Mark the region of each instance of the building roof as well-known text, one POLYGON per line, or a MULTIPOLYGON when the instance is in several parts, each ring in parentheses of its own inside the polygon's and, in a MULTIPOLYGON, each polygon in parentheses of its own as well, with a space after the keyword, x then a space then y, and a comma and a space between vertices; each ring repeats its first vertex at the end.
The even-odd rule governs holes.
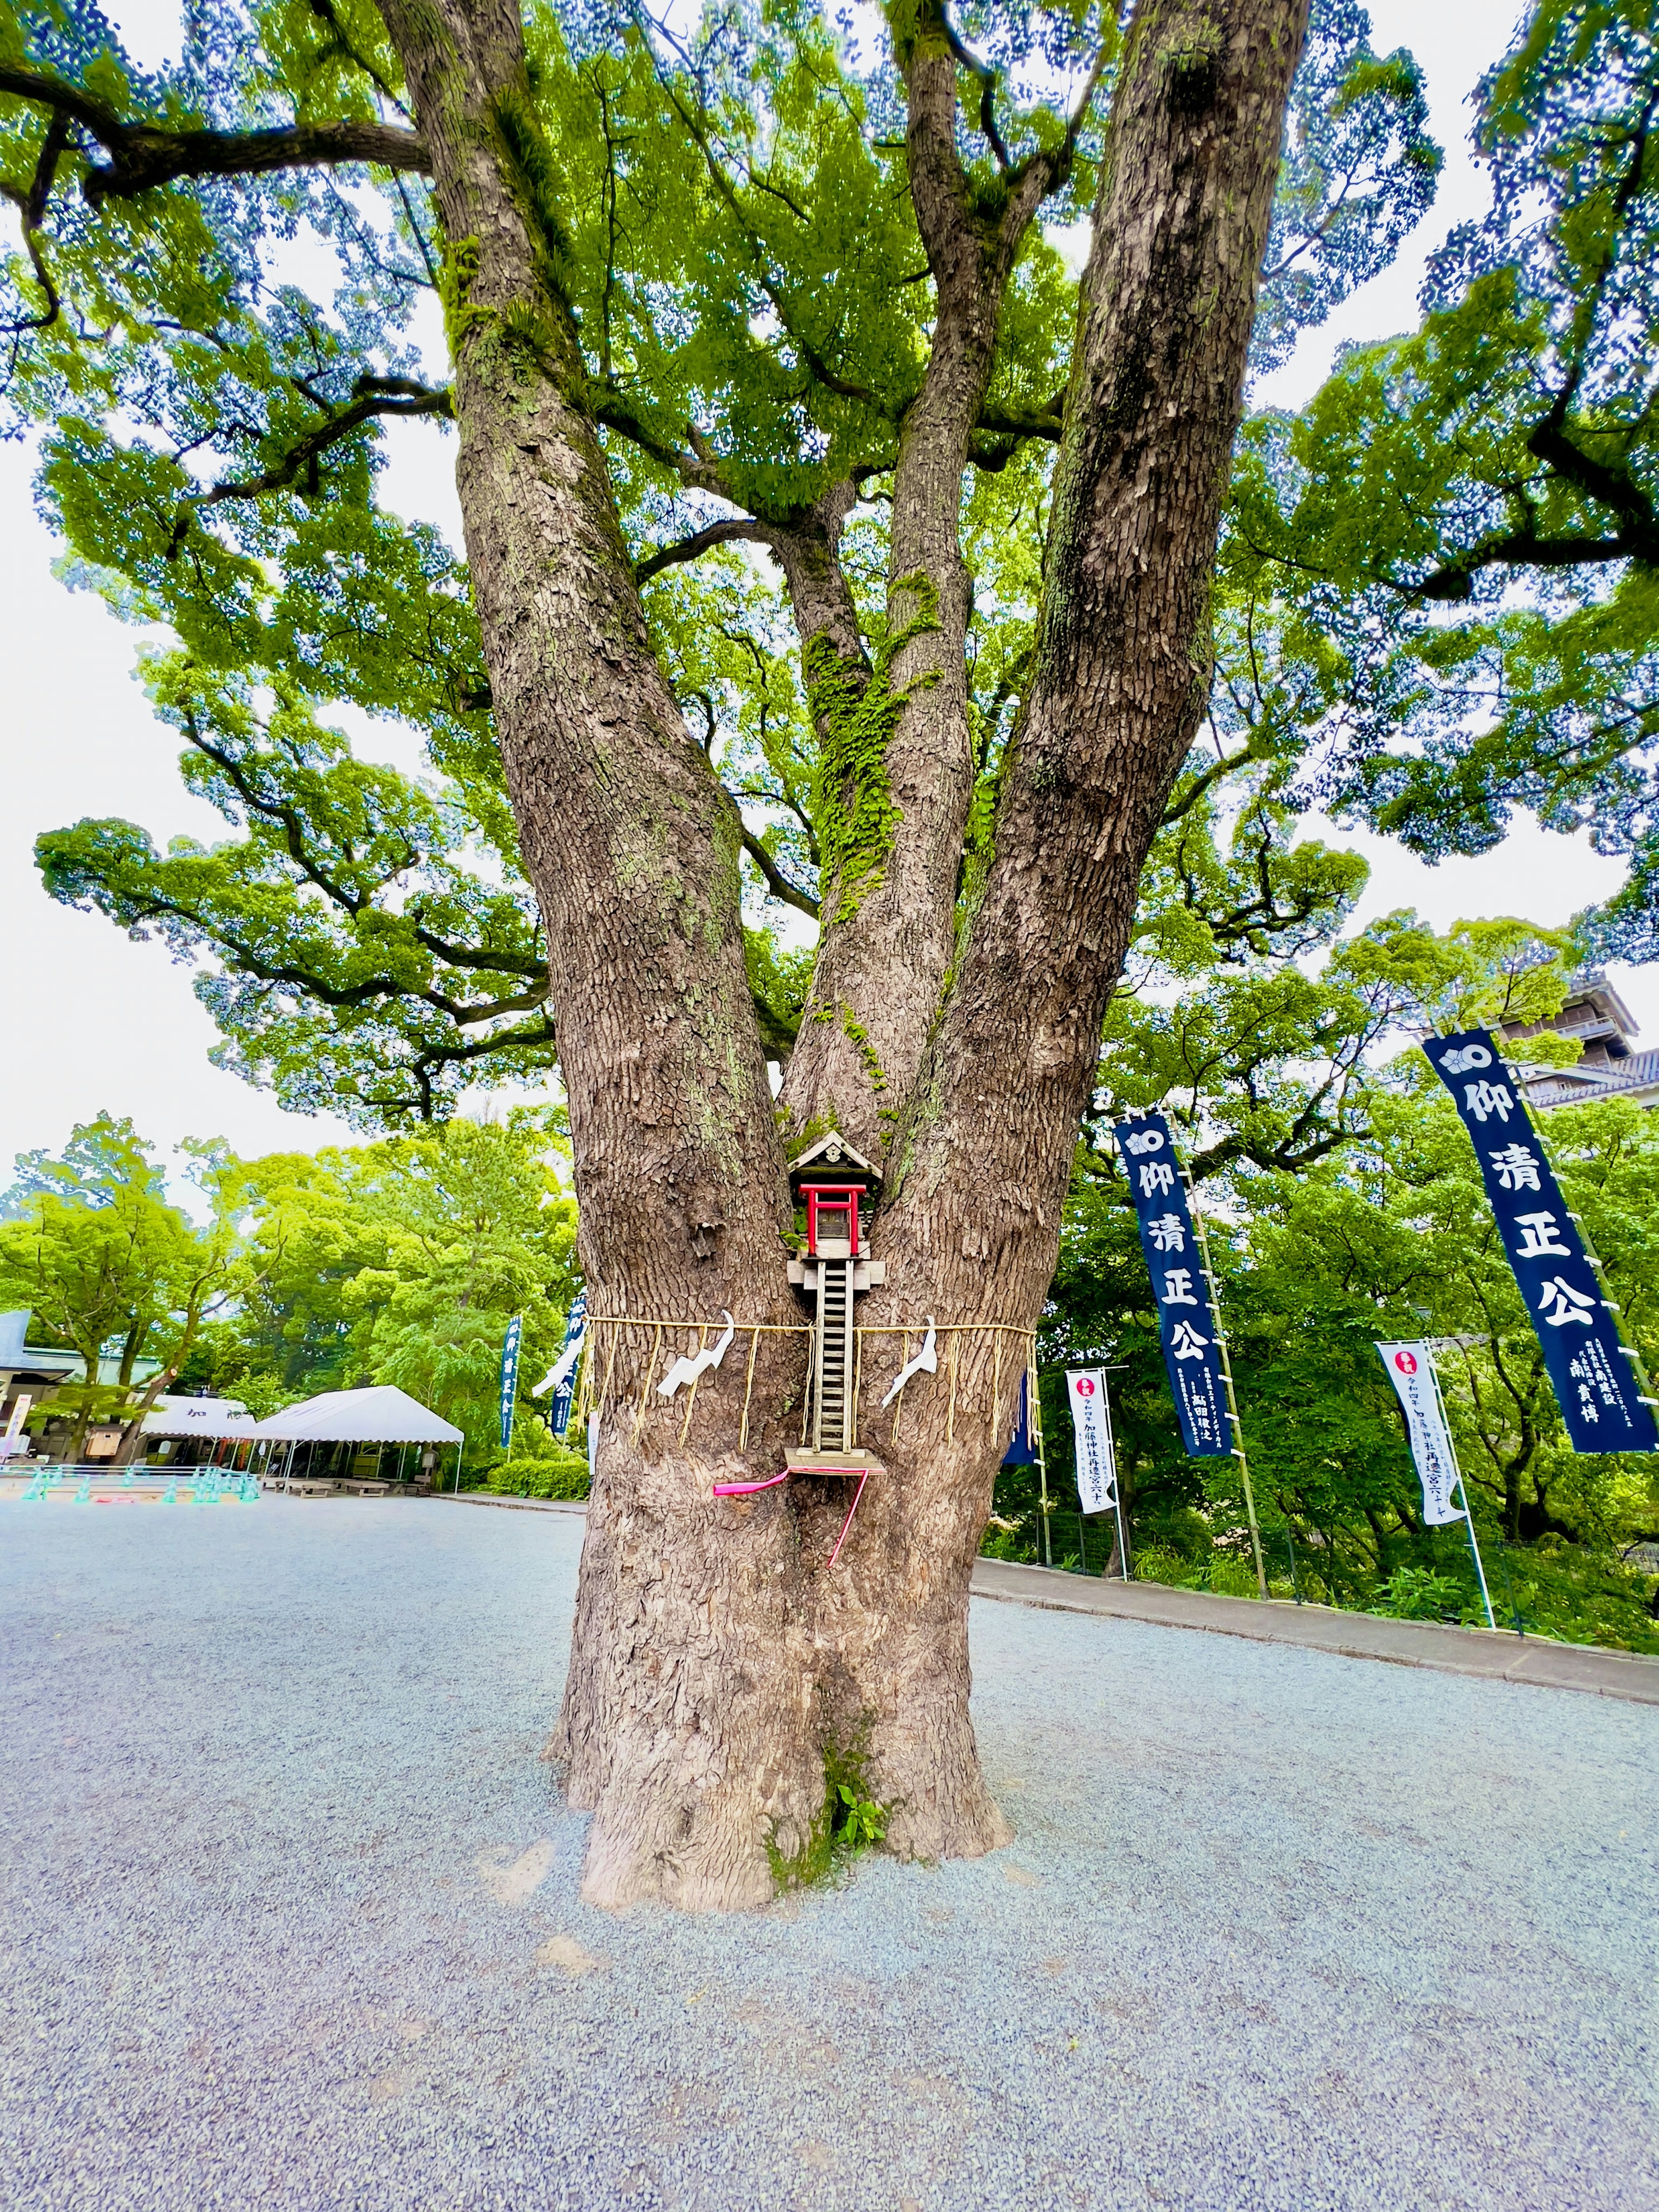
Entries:
POLYGON ((1619 992, 1600 971, 1579 975, 1571 981, 1566 999, 1557 1013, 1539 1020, 1498 1023, 1499 1032, 1509 1041, 1518 1043, 1528 1036, 1549 1032, 1589 1040, 1610 1037, 1626 1048, 1637 1034, 1637 1022, 1619 992))
POLYGON ((256 1430, 255 1418, 240 1401, 221 1398, 201 1398, 163 1395, 159 1397, 144 1419, 142 1432, 147 1436, 170 1437, 198 1436, 211 1438, 250 1437, 256 1430))
POLYGON ((372 1386, 352 1390, 325 1393, 289 1407, 258 1423, 253 1433, 262 1439, 325 1442, 460 1443, 465 1434, 401 1390, 392 1386, 372 1386))
MULTIPOLYGON (((0 1372, 50 1382, 80 1381, 85 1374, 82 1354, 70 1349, 39 1346, 27 1342, 30 1309, 0 1313, 0 1372)), ((111 1355, 100 1358, 99 1382, 110 1385, 119 1379, 120 1360, 111 1355)), ((155 1376, 161 1362, 150 1357, 135 1361, 132 1376, 134 1382, 144 1382, 155 1376)))
POLYGON ((833 1172, 837 1181, 879 1182, 882 1179, 881 1170, 859 1152, 839 1132, 832 1129, 795 1158, 789 1170, 792 1188, 804 1179, 817 1180, 833 1172))
POLYGON ((1527 1091, 1533 1103, 1544 1109, 1605 1097, 1636 1094, 1640 1103, 1640 1094, 1659 1086, 1659 1049, 1636 1053, 1607 1066, 1589 1066, 1581 1063, 1567 1067, 1540 1069, 1527 1077, 1527 1091))

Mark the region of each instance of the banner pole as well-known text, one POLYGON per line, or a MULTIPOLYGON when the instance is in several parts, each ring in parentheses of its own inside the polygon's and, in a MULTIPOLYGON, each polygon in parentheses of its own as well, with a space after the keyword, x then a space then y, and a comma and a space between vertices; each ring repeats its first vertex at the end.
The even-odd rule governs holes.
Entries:
POLYGON ((1188 1194, 1189 1208, 1199 1243, 1206 1279, 1209 1288, 1230 1417, 1236 1438, 1232 1454, 1239 1462, 1261 1600, 1267 1601, 1268 1588, 1247 1455, 1242 1443, 1242 1424, 1237 1410, 1228 1340, 1218 1290, 1212 1267, 1204 1217, 1196 1204, 1195 1190, 1185 1166, 1180 1170, 1188 1194))
POLYGON ((1027 1406, 1029 1432, 1036 1449, 1039 1473, 1041 1515, 1044 1566, 1052 1568, 1049 1504, 1046 1471, 1046 1454, 1042 1435, 1036 1361, 1034 1357, 1028 1370, 1027 1406))
POLYGON ((1474 1530, 1472 1510, 1457 1454, 1441 1387, 1436 1347, 1430 1343, 1428 1365, 1433 1389, 1456 1476, 1458 1491, 1462 1499, 1463 1515, 1490 1630, 1496 1630, 1495 1618, 1474 1530))
POLYGON ((1109 1392, 1103 1382, 1103 1394, 1106 1401, 1105 1408, 1108 1436, 1110 1442, 1113 1472, 1113 1497, 1119 1541, 1120 1578, 1127 1582, 1129 1578, 1129 1559, 1123 1517, 1121 1492, 1121 1471, 1116 1459, 1115 1437, 1112 1429, 1109 1392))

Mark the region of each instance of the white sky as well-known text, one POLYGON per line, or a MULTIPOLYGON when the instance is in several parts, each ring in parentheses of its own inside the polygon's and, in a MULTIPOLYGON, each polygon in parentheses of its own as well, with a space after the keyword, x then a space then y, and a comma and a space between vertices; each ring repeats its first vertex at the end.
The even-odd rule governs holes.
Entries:
MULTIPOLYGON (((208 1064, 216 1030, 191 994, 190 968, 173 964, 158 945, 133 945, 100 915, 72 913, 45 897, 31 859, 35 834, 91 815, 137 820, 161 845, 182 832, 211 842, 227 834, 221 817, 183 792, 174 769, 177 738, 154 721, 131 672, 138 640, 91 597, 69 594, 49 573, 58 549, 32 509, 30 451, 0 447, 0 665, 8 672, 0 721, 0 936, 7 967, 4 1073, 0 1079, 0 1188, 15 1151, 61 1145, 72 1124, 107 1106, 166 1148, 186 1135, 223 1135, 241 1153, 314 1147, 349 1135, 342 1121, 284 1114, 267 1095, 208 1064)), ((1426 70, 1434 131, 1448 153, 1437 205, 1391 270, 1360 293, 1260 390, 1260 398, 1294 405, 1315 390, 1340 342, 1385 336, 1413 326, 1425 258, 1450 225, 1482 205, 1481 180, 1467 152, 1468 97, 1478 75, 1505 48, 1516 14, 1514 0, 1468 0, 1459 8, 1419 0, 1372 0, 1373 43, 1381 52, 1407 44, 1426 70)), ((1571 841, 1527 828, 1488 856, 1426 867, 1381 838, 1333 832, 1372 860, 1373 878, 1358 921, 1407 904, 1442 927, 1462 917, 1517 914, 1553 926, 1616 886, 1623 867, 1571 841)), ((459 543, 451 441, 419 424, 398 426, 387 497, 401 513, 427 515, 459 543)), ((177 9, 165 0, 129 0, 115 11, 136 58, 154 63, 176 45, 177 9)), ((1659 1033, 1659 969, 1614 969, 1620 988, 1650 1036, 1659 1033)), ((408 768, 416 764, 398 732, 370 732, 364 750, 408 768)))

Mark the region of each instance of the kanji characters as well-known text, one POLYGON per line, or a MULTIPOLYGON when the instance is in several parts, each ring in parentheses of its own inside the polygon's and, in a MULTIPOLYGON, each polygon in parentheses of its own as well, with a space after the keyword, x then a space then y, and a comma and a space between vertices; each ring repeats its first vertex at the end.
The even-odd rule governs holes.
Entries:
POLYGON ((1498 1175, 1501 1188, 1508 1190, 1540 1189, 1539 1161, 1535 1154, 1517 1141, 1505 1147, 1490 1152, 1488 1156, 1498 1175))
POLYGON ((1467 1110, 1479 1121, 1484 1124, 1492 1114, 1504 1124, 1516 1103, 1506 1085, 1482 1080, 1465 1085, 1467 1110))
POLYGON ((1153 1161, 1139 1168, 1139 1188, 1143 1196, 1165 1194, 1173 1188, 1176 1172, 1169 1161, 1153 1161))
POLYGON ((1550 1325, 1559 1328, 1574 1322, 1590 1328, 1595 1301, 1557 1275, 1541 1286, 1538 1304, 1544 1318, 1550 1325))
POLYGON ((1176 1324, 1171 1338, 1170 1350, 1176 1359, 1202 1358, 1211 1340, 1202 1335, 1189 1323, 1183 1320, 1176 1324))
POLYGON ((1516 1217, 1516 1224, 1522 1231, 1522 1241, 1514 1255, 1518 1259, 1553 1256, 1573 1257, 1571 1249, 1559 1238, 1556 1230, 1556 1218, 1553 1212, 1540 1212, 1516 1217))
POLYGON ((1196 1307, 1200 1302, 1192 1291, 1192 1271, 1180 1268, 1164 1271, 1164 1292, 1160 1302, 1166 1305, 1188 1305, 1196 1307))
POLYGON ((1182 1252, 1185 1249, 1185 1226, 1179 1216, 1172 1212, 1146 1221, 1146 1228, 1157 1250, 1163 1252, 1182 1252))

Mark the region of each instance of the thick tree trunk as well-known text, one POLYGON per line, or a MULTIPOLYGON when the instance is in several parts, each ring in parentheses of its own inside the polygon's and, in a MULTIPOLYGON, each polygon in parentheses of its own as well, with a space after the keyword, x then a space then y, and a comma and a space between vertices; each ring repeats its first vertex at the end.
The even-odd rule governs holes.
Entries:
POLYGON ((506 770, 546 927, 574 1146, 582 1258, 602 1369, 598 1474, 556 1748, 574 1802, 594 1813, 586 1893, 605 1905, 750 1905, 771 1893, 769 1850, 792 1856, 823 1804, 823 1746, 862 1750, 890 1842, 927 1857, 981 1850, 1006 1838, 980 1772, 968 1704, 967 1583, 1003 1450, 1029 1331, 1052 1275, 1066 1171, 1147 848, 1208 683, 1205 604, 1285 100, 1306 0, 1142 6, 1123 61, 1085 285, 1039 641, 1037 674, 1005 775, 996 855, 942 1009, 972 757, 964 751, 966 581, 956 546, 962 471, 978 368, 941 332, 939 418, 920 416, 903 482, 916 499, 895 526, 894 605, 939 602, 937 629, 917 631, 896 674, 937 679, 915 690, 888 751, 899 805, 881 866, 853 915, 865 923, 862 951, 828 915, 819 1007, 865 1073, 860 1103, 827 1061, 805 1087, 848 1112, 858 1142, 887 1104, 902 1110, 876 1249, 889 1265, 860 1318, 915 1333, 931 1312, 946 1327, 939 1375, 874 1410, 905 1352, 903 1334, 866 1334, 862 1437, 881 1462, 832 1572, 823 1570, 848 1494, 845 1483, 801 1480, 751 1499, 714 1499, 712 1484, 775 1474, 799 1433, 805 1346, 799 1334, 741 1336, 724 1367, 665 1404, 656 1391, 668 1364, 728 1310, 743 1324, 793 1325, 781 1152, 744 977, 738 912, 738 823, 649 653, 587 396, 574 327, 561 295, 556 174, 533 126, 517 12, 505 0, 382 0, 428 148, 447 242, 459 485, 506 770))
MULTIPOLYGON (((678 713, 650 650, 592 416, 576 335, 557 283, 559 222, 551 155, 535 131, 517 9, 504 0, 386 0, 384 10, 432 149, 434 184, 447 240, 459 440, 458 486, 507 781, 548 937, 553 1007, 574 1139, 582 1267, 593 1314, 644 1316, 649 1326, 626 1341, 612 1379, 619 1395, 644 1401, 644 1419, 607 1421, 581 1573, 573 1662, 559 1735, 573 1802, 595 1811, 587 1893, 607 1905, 652 1895, 692 1906, 751 1904, 769 1892, 767 1831, 788 1838, 811 1821, 824 1788, 809 1675, 787 1656, 799 1637, 796 1547, 787 1516, 715 1507, 708 1455, 677 1445, 681 1409, 653 1396, 654 1323, 691 1323, 727 1309, 748 1321, 795 1321, 784 1264, 787 1206, 772 1103, 744 969, 738 904, 739 818, 678 713)), ((777 1406, 797 1386, 774 1351, 757 1375, 756 1452, 778 1449, 777 1406)), ((700 1392, 700 1434, 736 1435, 738 1408, 726 1376, 700 1392)))
MULTIPOLYGON (((1243 379, 1286 98, 1305 30, 1307 0, 1237 0, 1220 11, 1166 0, 1138 9, 1123 61, 1099 190, 1056 488, 1034 683, 1005 769, 993 866, 960 954, 952 988, 896 1145, 878 1232, 888 1285, 869 1299, 868 1322, 920 1326, 924 1316, 1034 1328, 1051 1279, 1077 1130, 1097 1064, 1101 1022, 1121 963, 1144 860, 1208 696, 1208 583, 1243 379)), ((854 1698, 884 1712, 894 1663, 935 1622, 963 1616, 973 1545, 922 1554, 950 1489, 977 1539, 1012 1419, 1011 1406, 978 1429, 971 1453, 946 1438, 961 1424, 962 1354, 955 1410, 936 1384, 921 1395, 916 1427, 889 1448, 893 1515, 914 1539, 887 1557, 880 1620, 863 1617, 837 1646, 854 1698)), ((933 1803, 927 1743, 969 1741, 966 1668, 951 1661, 923 1682, 907 1675, 910 1709, 872 1744, 877 1771, 917 1804, 933 1803)), ((974 1823, 957 1847, 932 1823, 916 1849, 972 1848, 974 1823)), ((837 1600, 826 1588, 817 1612, 833 1623, 837 1600)), ((969 1336, 982 1379, 988 1339, 969 1336)), ((862 1540, 878 1542, 874 1513, 862 1540)))

